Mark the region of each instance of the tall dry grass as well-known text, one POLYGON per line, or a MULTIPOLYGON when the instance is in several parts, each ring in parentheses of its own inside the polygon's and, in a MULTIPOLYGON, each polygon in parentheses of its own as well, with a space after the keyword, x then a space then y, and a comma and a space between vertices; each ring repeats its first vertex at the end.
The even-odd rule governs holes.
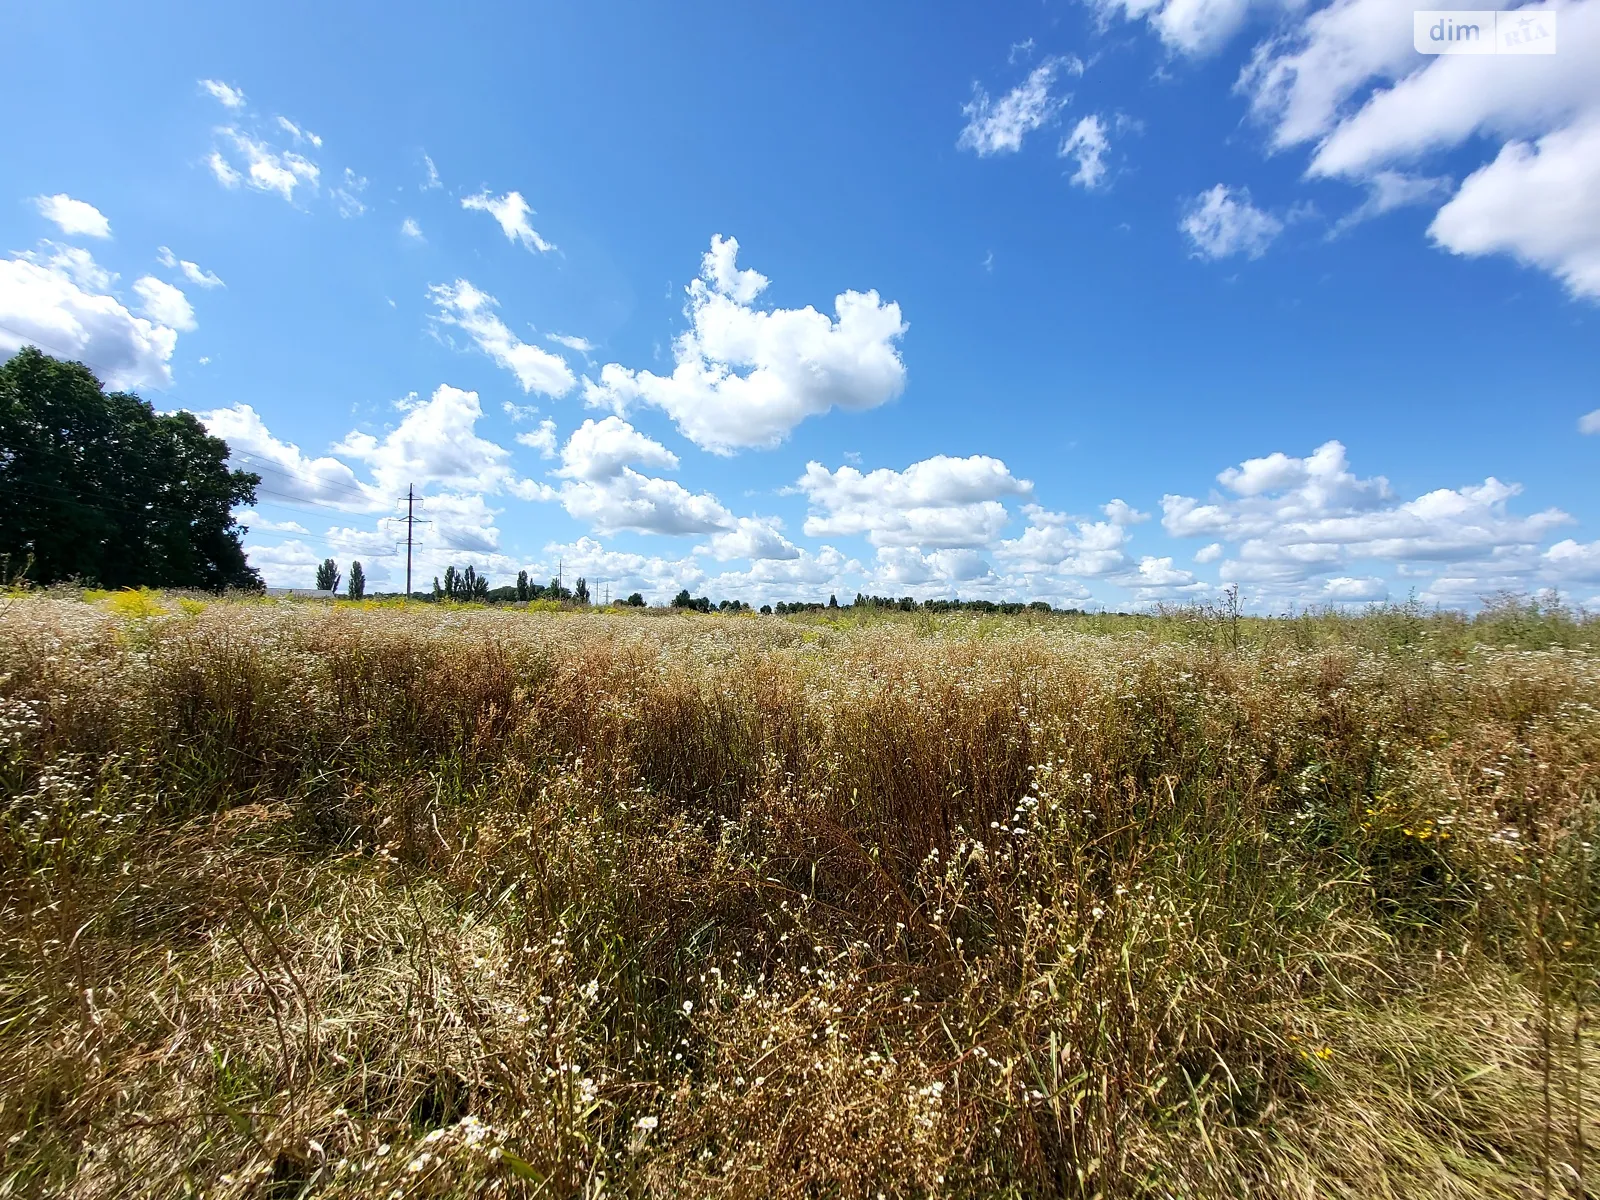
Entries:
POLYGON ((110 599, 18 598, 0 614, 0 1195, 211 1196, 1486 1196, 1596 1194, 1592 1007, 1600 912, 1594 884, 1600 676, 1588 626, 1538 611, 1484 627, 1415 612, 1249 624, 1237 647, 1193 612, 1149 620, 947 617, 804 620, 110 599))

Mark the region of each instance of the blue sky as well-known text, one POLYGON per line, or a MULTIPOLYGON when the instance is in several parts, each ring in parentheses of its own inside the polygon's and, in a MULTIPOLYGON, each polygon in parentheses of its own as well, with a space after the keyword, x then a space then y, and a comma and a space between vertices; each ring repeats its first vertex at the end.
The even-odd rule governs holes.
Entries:
POLYGON ((1406 597, 1464 607, 1507 587, 1600 605, 1600 101, 1600 0, 1555 5, 1560 41, 1555 56, 1427 57, 1411 49, 1411 7, 1380 0, 1305 5, 1266 0, 1035 0, 940 11, 912 4, 545 6, 278 5, 260 16, 209 6, 19 3, 0 16, 10 60, 0 90, 10 136, 0 175, 0 352, 28 341, 91 362, 109 381, 200 414, 264 480, 247 545, 269 582, 307 585, 320 558, 361 559, 376 588, 400 586, 393 502, 412 482, 428 497, 418 587, 449 563, 474 564, 496 583, 557 568, 662 600, 680 588, 757 602, 868 593, 1033 599, 1109 608, 1208 598, 1233 581, 1257 609, 1406 597))

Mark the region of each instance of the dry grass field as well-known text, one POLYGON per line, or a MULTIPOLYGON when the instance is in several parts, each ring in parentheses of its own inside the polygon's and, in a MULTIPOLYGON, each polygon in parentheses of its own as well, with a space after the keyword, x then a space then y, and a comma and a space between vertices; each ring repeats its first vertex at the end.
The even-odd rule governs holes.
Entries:
POLYGON ((1600 630, 1591 619, 1507 604, 1476 621, 1404 610, 1229 624, 1192 612, 1146 618, 859 614, 799 618, 261 602, 68 594, 0 598, 0 1196, 149 1197, 725 1196, 1488 1197, 1600 1194, 1600 1083, 1594 1027, 1600 758, 1600 630))

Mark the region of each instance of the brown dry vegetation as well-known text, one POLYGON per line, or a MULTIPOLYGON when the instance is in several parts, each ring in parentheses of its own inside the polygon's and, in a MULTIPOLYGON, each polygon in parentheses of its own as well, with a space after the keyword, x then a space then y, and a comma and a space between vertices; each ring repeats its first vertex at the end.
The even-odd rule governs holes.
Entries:
POLYGON ((813 620, 32 597, 0 606, 0 1195, 145 1196, 1349 1196, 1595 1195, 1600 1114, 1588 1026, 1600 912, 1594 889, 1600 701, 1593 623, 1521 609, 1481 623, 1405 612, 1246 623, 1239 648, 1199 613, 1136 621, 972 616, 813 620))

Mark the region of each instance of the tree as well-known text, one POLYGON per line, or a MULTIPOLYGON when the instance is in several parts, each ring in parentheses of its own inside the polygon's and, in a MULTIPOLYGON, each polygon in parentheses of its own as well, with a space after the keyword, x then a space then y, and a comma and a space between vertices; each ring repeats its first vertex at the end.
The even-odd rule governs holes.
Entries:
POLYGON ((487 577, 478 575, 470 563, 462 572, 452 565, 446 567, 442 586, 436 577, 434 588, 435 598, 460 602, 485 601, 489 595, 489 584, 487 577))
POLYGON ((576 581, 574 589, 574 597, 577 603, 584 605, 590 604, 590 595, 585 577, 580 576, 576 581))
POLYGON ((641 593, 635 592, 628 596, 625 603, 629 606, 636 607, 645 607, 646 603, 641 593))
POLYGON ((527 570, 519 570, 515 586, 516 590, 516 598, 518 602, 526 602, 532 598, 527 570))
POLYGON ((827 606, 830 609, 837 609, 839 606, 837 600, 836 595, 830 594, 827 606))
POLYGON ((358 560, 352 562, 348 578, 347 591, 348 597, 353 600, 358 600, 364 597, 366 581, 362 564, 358 560))
POLYGON ((690 592, 686 587, 675 596, 672 602, 672 607, 684 609, 691 608, 695 605, 690 592))
POLYGON ((64 362, 27 346, 0 365, 0 554, 16 565, 31 560, 29 578, 43 584, 75 579, 105 587, 158 586, 219 590, 230 587, 260 588, 260 577, 247 563, 233 508, 254 502, 259 475, 227 468, 229 448, 188 412, 160 413, 136 394, 106 391, 82 363, 64 362))
POLYGON ((317 568, 315 585, 318 590, 325 591, 337 592, 341 579, 341 575, 336 563, 332 558, 328 558, 317 568))

